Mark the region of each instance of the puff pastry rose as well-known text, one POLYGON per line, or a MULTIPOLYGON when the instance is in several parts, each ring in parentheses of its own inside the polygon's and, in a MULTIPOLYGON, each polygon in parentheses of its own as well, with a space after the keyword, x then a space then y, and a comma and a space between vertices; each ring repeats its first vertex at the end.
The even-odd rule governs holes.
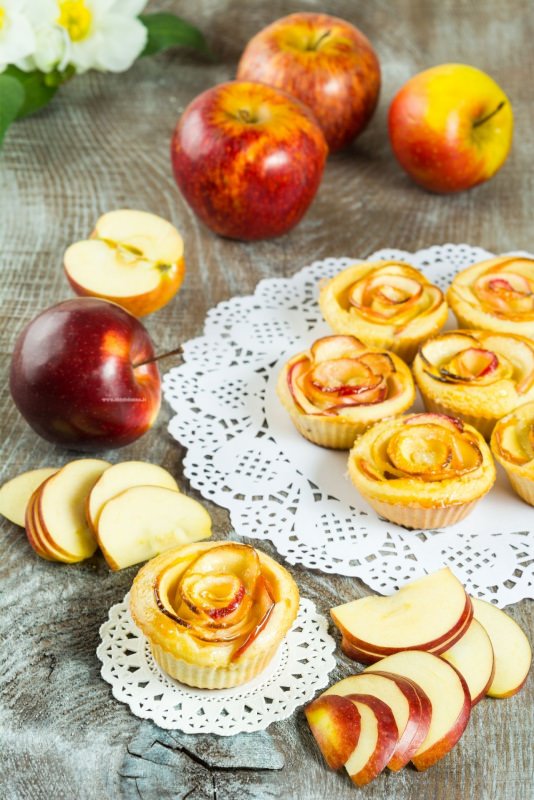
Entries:
POLYGON ((458 522, 470 512, 478 500, 489 491, 495 480, 495 468, 488 445, 476 430, 458 419, 439 414, 424 413, 388 420, 377 424, 357 440, 349 455, 349 474, 355 486, 377 513, 391 521, 408 528, 421 529, 441 528, 458 522))
POLYGON ((534 399, 534 343, 523 337, 511 334, 465 330, 448 332, 437 335, 422 345, 413 365, 413 371, 427 410, 458 416, 475 427, 488 439, 497 420, 519 406, 534 399))
POLYGON ((502 256, 478 263, 460 272, 454 279, 447 293, 447 299, 461 327, 513 333, 534 337, 534 259, 520 256, 502 256))
POLYGON ((410 265, 394 261, 382 261, 373 263, 363 262, 349 267, 323 285, 320 291, 319 304, 325 320, 336 333, 355 335, 370 346, 387 349, 394 352, 408 362, 412 360, 420 342, 437 332, 444 326, 448 313, 448 307, 441 290, 429 282, 420 272, 410 265))
POLYGON ((503 466, 514 489, 521 498, 530 505, 534 505, 534 401, 518 408, 500 420, 494 428, 491 440, 491 449, 497 461, 503 466))
POLYGON ((309 350, 295 355, 284 367, 278 379, 277 392, 297 429, 304 437, 322 446, 340 449, 349 449, 357 436, 378 420, 402 413, 412 405, 415 395, 414 383, 409 368, 394 354, 369 348, 354 336, 326 336, 314 342, 309 350))
POLYGON ((227 688, 245 683, 261 672, 273 657, 297 615, 299 600, 298 588, 288 571, 264 553, 250 546, 233 542, 201 542, 168 551, 148 562, 135 577, 130 596, 130 609, 134 621, 148 639, 156 662, 170 676, 188 685, 212 689, 227 688))

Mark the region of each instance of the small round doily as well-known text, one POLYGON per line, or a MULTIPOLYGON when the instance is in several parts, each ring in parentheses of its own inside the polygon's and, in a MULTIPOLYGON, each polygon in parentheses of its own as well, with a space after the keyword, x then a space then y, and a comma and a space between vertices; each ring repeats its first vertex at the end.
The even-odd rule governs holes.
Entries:
POLYGON ((225 736, 262 730, 272 723, 289 717, 297 707, 312 699, 318 690, 326 686, 329 674, 336 664, 334 658, 335 640, 328 634, 326 618, 318 614, 313 601, 301 597, 298 616, 273 660, 261 674, 247 684, 232 689, 216 690, 197 689, 180 684, 162 672, 154 660, 147 640, 134 624, 128 608, 129 594, 110 609, 108 621, 100 627, 101 642, 96 653, 102 663, 101 674, 111 686, 114 697, 128 705, 135 716, 153 720, 160 728, 181 730, 185 733, 213 733, 225 736))
MULTIPOLYGON (((327 258, 302 269, 290 278, 261 280, 253 296, 235 297, 208 312, 203 335, 184 344, 184 363, 164 375, 164 395, 176 413, 169 426, 170 434, 187 448, 183 473, 203 496, 229 509, 233 529, 242 536, 270 540, 286 561, 327 572, 359 577, 378 593, 390 594, 406 582, 445 565, 450 566, 472 594, 502 606, 534 595, 534 510, 516 498, 499 466, 497 484, 464 521, 438 532, 409 532, 378 517, 353 487, 347 476, 346 454, 314 446, 298 435, 276 396, 275 385, 280 368, 289 356, 307 348, 316 338, 331 333, 322 318, 317 301, 319 284, 359 259, 327 258)), ((483 249, 463 244, 446 244, 411 253, 388 249, 376 252, 367 260, 392 259, 408 262, 424 273, 444 291, 458 271, 493 255, 483 249)), ((455 327, 451 314, 450 327, 455 327)))

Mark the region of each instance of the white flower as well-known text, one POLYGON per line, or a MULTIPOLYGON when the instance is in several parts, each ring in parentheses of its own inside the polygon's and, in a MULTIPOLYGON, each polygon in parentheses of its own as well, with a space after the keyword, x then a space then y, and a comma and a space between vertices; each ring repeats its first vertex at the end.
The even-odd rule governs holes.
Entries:
POLYGON ((9 64, 13 64, 18 60, 31 54, 35 49, 36 44, 33 30, 25 14, 25 0, 0 0, 0 73, 9 64))
POLYGON ((35 33, 37 44, 35 54, 16 65, 27 71, 37 69, 46 72, 56 69, 62 71, 69 65, 73 65, 78 74, 93 69, 104 71, 120 72, 129 68, 142 51, 146 43, 147 33, 145 26, 136 18, 146 5, 146 0, 26 0, 30 19, 35 33))

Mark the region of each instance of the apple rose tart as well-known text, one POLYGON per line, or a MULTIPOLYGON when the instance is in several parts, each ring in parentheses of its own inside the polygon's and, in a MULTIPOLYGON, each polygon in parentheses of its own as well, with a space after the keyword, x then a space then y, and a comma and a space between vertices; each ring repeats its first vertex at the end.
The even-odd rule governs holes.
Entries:
POLYGON ((502 418, 495 426, 491 440, 491 449, 497 461, 503 466, 516 493, 527 503, 534 506, 534 401, 514 409, 516 410, 502 418))
POLYGON ((302 435, 316 444, 337 449, 349 449, 357 436, 377 421, 403 413, 414 403, 415 389, 410 370, 399 357, 391 353, 370 349, 354 336, 327 336, 314 342, 309 350, 296 355, 286 364, 279 377, 277 389, 280 400, 288 411, 295 426, 302 435))
POLYGON ((511 334, 467 330, 442 333, 422 344, 413 365, 413 371, 427 410, 457 416, 477 428, 485 438, 489 439, 495 423, 518 406, 534 399, 534 343, 525 338, 511 334))
POLYGON ((374 426, 356 441, 349 455, 349 474, 355 486, 378 514, 393 522, 408 528, 421 529, 441 528, 455 523, 466 517, 479 499, 489 491, 495 480, 495 466, 488 446, 477 430, 456 418, 434 413, 424 413, 384 421, 374 426))
POLYGON ((320 291, 319 306, 326 321, 336 333, 356 335, 368 345, 392 351, 410 363, 417 350, 419 343, 440 330, 445 324, 448 313, 448 306, 440 289, 429 282, 418 270, 404 263, 393 261, 382 261, 373 263, 362 262, 349 267, 324 284, 320 291))
POLYGON ((454 279, 447 293, 447 299, 461 327, 519 334, 534 338, 534 259, 520 256, 504 256, 478 263, 460 272, 454 279))
POLYGON ((130 597, 130 609, 134 621, 148 639, 156 662, 170 676, 187 685, 212 689, 227 688, 245 683, 260 673, 274 656, 282 640, 296 618, 299 602, 298 588, 288 571, 264 553, 250 546, 233 542, 201 542, 170 550, 153 559, 142 568, 134 580, 130 597))

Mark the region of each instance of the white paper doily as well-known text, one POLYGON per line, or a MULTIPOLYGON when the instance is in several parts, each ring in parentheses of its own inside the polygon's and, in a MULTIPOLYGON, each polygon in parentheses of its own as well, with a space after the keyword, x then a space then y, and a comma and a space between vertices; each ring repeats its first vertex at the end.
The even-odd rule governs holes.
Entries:
MULTIPOLYGON (((374 590, 387 595, 406 582, 445 565, 450 565, 472 594, 504 606, 534 594, 534 510, 516 497, 499 467, 498 483, 466 520, 441 532, 414 533, 380 519, 359 495, 347 477, 346 454, 317 447, 300 437, 275 395, 275 383, 280 368, 290 355, 307 348, 317 337, 330 333, 317 305, 318 283, 360 259, 331 258, 313 263, 290 278, 261 280, 253 296, 237 297, 216 306, 207 315, 203 336, 184 343, 184 363, 164 376, 164 395, 176 413, 168 430, 188 451, 184 461, 184 474, 202 495, 229 509, 233 528, 242 536, 270 540, 288 562, 343 575, 358 576, 374 590)), ((411 253, 386 249, 374 253, 368 260, 395 259, 408 262, 423 271, 431 281, 446 290, 456 272, 493 255, 483 249, 464 245, 446 244, 411 253)))
POLYGON ((96 653, 102 664, 101 675, 111 685, 114 698, 127 704, 135 716, 153 720, 160 728, 181 730, 186 733, 213 733, 225 736, 265 729, 273 722, 285 719, 299 706, 312 699, 318 690, 327 685, 329 674, 335 665, 334 657, 335 641, 328 633, 327 619, 318 614, 313 601, 301 597, 298 616, 274 658, 265 670, 253 680, 243 686, 221 690, 206 690, 189 687, 175 681, 160 670, 153 657, 147 640, 135 625, 128 611, 129 593, 122 601, 111 608, 108 621, 100 627, 101 642, 96 653))

